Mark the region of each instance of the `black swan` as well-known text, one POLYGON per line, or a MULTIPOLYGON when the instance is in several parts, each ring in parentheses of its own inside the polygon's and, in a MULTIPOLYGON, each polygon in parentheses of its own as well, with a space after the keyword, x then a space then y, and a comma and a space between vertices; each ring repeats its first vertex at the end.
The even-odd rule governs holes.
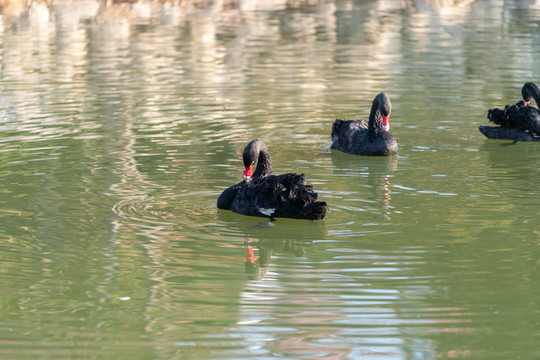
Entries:
POLYGON ((332 144, 331 148, 348 153, 359 155, 373 155, 384 156, 395 155, 398 150, 398 144, 392 135, 388 132, 389 128, 389 120, 391 109, 391 103, 389 97, 384 93, 379 93, 373 101, 368 124, 364 121, 360 120, 346 120, 338 119, 334 121, 332 128, 332 144))
POLYGON ((324 218, 328 209, 327 204, 317 200, 318 194, 313 191, 313 187, 306 184, 305 176, 292 173, 280 175, 271 175, 272 163, 269 150, 265 143, 259 140, 253 140, 245 148, 243 152, 243 161, 245 166, 244 181, 230 187, 222 192, 217 201, 217 208, 223 209, 246 215, 272 218, 279 217, 316 220, 324 218), (257 166, 253 173, 253 166, 257 160, 257 166))
POLYGON ((523 99, 515 104, 511 105, 506 105, 504 110, 496 108, 488 110, 488 119, 499 127, 479 126, 479 131, 487 137, 493 139, 502 139, 518 141, 536 141, 540 140, 540 111, 531 105, 531 96, 540 107, 540 89, 536 84, 529 82, 522 87, 522 93, 523 99))

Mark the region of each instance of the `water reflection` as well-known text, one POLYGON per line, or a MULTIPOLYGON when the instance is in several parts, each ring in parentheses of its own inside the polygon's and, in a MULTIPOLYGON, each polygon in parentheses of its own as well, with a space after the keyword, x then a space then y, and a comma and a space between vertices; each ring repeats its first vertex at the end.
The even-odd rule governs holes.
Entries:
POLYGON ((273 221, 263 221, 259 218, 255 218, 237 214, 228 211, 220 210, 218 214, 220 219, 227 227, 232 236, 243 236, 245 252, 245 269, 250 279, 263 279, 274 255, 280 256, 284 254, 296 257, 301 257, 305 255, 308 247, 315 241, 323 241, 327 235, 327 228, 324 221, 299 221, 283 218, 279 218, 273 221))
POLYGON ((273 253, 277 252, 290 254, 296 257, 304 256, 306 251, 306 247, 311 245, 312 241, 304 241, 288 239, 257 240, 250 237, 245 243, 246 254, 245 265, 247 274, 254 280, 259 280, 263 279, 270 264, 273 253))
MULTIPOLYGON (((429 284, 429 278, 418 276, 417 270, 424 265, 425 253, 413 249, 382 253, 374 250, 345 248, 328 249, 334 255, 328 258, 310 251, 305 257, 295 259, 293 266, 287 257, 268 267, 264 277, 255 279, 246 285, 241 298, 240 318, 235 327, 229 329, 229 333, 241 336, 250 344, 249 349, 262 356, 270 353, 285 357, 304 357, 310 354, 320 354, 323 348, 326 358, 338 358, 346 356, 373 356, 388 359, 401 359, 410 358, 411 354, 419 354, 420 358, 467 353, 471 350, 450 348, 441 352, 436 344, 423 336, 411 342, 406 334, 410 332, 428 334, 435 332, 455 334, 472 332, 471 314, 466 308, 438 306, 430 299, 437 294, 429 284), (316 259, 320 256, 327 259, 315 265, 316 259), (402 287, 405 277, 411 285, 402 287), (316 334, 308 329, 317 328, 316 334)), ((231 353, 237 356, 247 354, 240 350, 231 353)))
POLYGON ((335 188, 342 194, 342 198, 347 201, 355 201, 364 206, 362 207, 347 206, 347 210, 362 211, 368 211, 380 213, 385 220, 390 220, 393 209, 391 202, 391 191, 392 185, 391 180, 398 168, 398 157, 378 158, 344 154, 336 151, 332 151, 331 156, 334 174, 338 180, 335 184, 335 188), (382 207, 377 208, 376 204, 380 204, 382 207))
POLYGON ((489 176, 486 176, 486 181, 492 189, 491 193, 493 197, 502 197, 510 191, 518 191, 518 196, 524 199, 531 199, 533 195, 540 176, 538 172, 540 165, 538 158, 538 149, 533 146, 521 146, 520 144, 511 142, 487 140, 482 146, 488 155, 489 176))
MULTIPOLYGON (((279 120, 305 108, 301 104, 309 104, 310 112, 301 118, 317 118, 327 110, 325 102, 311 103, 312 98, 328 99, 327 104, 335 103, 334 98, 344 97, 350 89, 358 89, 333 117, 357 112, 355 101, 379 91, 385 85, 393 89, 405 71, 414 72, 422 80, 409 85, 417 108, 431 108, 440 96, 465 96, 456 92, 456 83, 470 81, 471 75, 483 72, 485 59, 481 56, 486 46, 455 31, 455 20, 465 22, 471 10, 489 12, 486 16, 496 25, 504 3, 495 1, 488 7, 465 1, 387 1, 369 2, 341 1, 335 4, 324 2, 310 7, 317 11, 313 17, 294 12, 281 14, 240 11, 249 5, 240 1, 237 6, 217 9, 220 3, 207 3, 211 11, 199 12, 188 21, 186 17, 198 9, 200 3, 174 4, 115 3, 107 6, 91 1, 52 4, 9 5, 3 8, 5 55, 3 59, 5 72, 13 81, 34 87, 50 103, 50 99, 70 101, 81 98, 91 99, 101 92, 137 89, 148 98, 142 105, 149 106, 144 116, 154 121, 171 111, 194 120, 215 122, 217 132, 206 140, 241 139, 249 130, 246 119, 261 111, 272 111, 279 120), (421 69, 428 66, 419 55, 439 56, 429 50, 443 42, 453 58, 440 58, 432 71, 441 77, 422 74, 421 69), (95 74, 109 74, 111 82, 105 86, 97 86, 87 93, 80 87, 94 83, 95 74), (257 46, 263 41, 268 47, 282 42, 300 43, 268 53, 260 52, 257 46), (284 67, 281 61, 287 55, 307 59, 308 63, 298 67, 293 64, 284 67), (165 101, 172 90, 184 92, 183 106, 165 101), (467 62, 466 74, 450 74, 444 68, 467 62), (181 81, 170 82, 164 72, 177 75, 181 81), (201 118, 204 108, 218 109, 201 118), (246 96, 240 89, 250 86, 252 92, 246 96), (146 26, 151 19, 164 26, 146 26), (430 30, 443 26, 442 35, 430 30), (101 58, 113 61, 108 65, 101 64, 101 58), (129 65, 124 71, 114 71, 122 65, 129 65), (323 49, 317 45, 321 40, 328 44, 323 49), (57 81, 63 82, 61 87, 49 85, 57 81), (258 100, 262 92, 266 102, 258 100), (39 62, 32 54, 38 52, 39 62), (403 12, 408 16, 393 16, 403 12), (47 94, 52 87, 54 96, 47 94), (201 91, 194 91, 201 84, 201 91)), ((518 81, 524 76, 524 61, 536 61, 495 53, 493 62, 510 64, 509 78, 518 81)), ((534 31, 510 15, 511 31, 527 34, 534 31)), ((481 83, 470 83, 470 92, 492 92, 493 86, 484 87, 481 83)), ((273 4, 272 9, 296 8, 293 2, 281 1, 281 5, 273 4)), ((40 115, 40 108, 24 109, 28 115, 40 115)), ((526 40, 522 45, 530 50, 534 43, 526 40)), ((281 125, 297 132, 289 123, 283 121, 281 125)), ((258 10, 263 4, 249 2, 258 10)), ((272 129, 277 124, 268 124, 263 128, 272 129)), ((396 99, 403 95, 399 90, 395 95, 396 99)))

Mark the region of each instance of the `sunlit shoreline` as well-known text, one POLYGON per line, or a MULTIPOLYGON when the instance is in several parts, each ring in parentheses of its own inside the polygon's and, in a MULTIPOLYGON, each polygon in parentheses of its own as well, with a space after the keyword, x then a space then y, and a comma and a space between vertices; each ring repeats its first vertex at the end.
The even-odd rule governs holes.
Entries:
POLYGON ((475 0, 363 0, 359 1, 345 0, 324 1, 320 0, 218 0, 214 1, 202 0, 179 1, 175 0, 140 1, 124 0, 103 1, 87 0, 55 0, 51 1, 9 0, 2 0, 0 4, 0 16, 17 17, 25 15, 42 17, 51 16, 60 12, 70 12, 76 16, 93 17, 152 18, 165 12, 170 16, 183 16, 202 11, 216 13, 236 11, 277 11, 291 9, 306 9, 347 10, 368 4, 378 8, 409 8, 432 9, 443 11, 473 2, 475 0))

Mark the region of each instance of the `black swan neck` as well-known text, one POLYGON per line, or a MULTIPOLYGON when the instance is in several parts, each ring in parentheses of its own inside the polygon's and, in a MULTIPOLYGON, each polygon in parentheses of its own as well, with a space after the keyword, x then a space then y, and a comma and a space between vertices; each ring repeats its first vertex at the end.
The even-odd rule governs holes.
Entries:
POLYGON ((384 93, 379 93, 375 98, 372 103, 369 119, 368 128, 370 134, 373 135, 378 133, 384 130, 383 123, 383 112, 386 112, 385 116, 389 116, 390 110, 391 105, 388 96, 384 93))
POLYGON ((526 101, 530 101, 531 97, 536 101, 536 105, 540 107, 540 88, 535 84, 531 82, 529 82, 524 85, 522 89, 522 95, 524 100, 526 101))
POLYGON ((370 114, 368 127, 370 134, 375 134, 381 131, 382 131, 382 117, 378 106, 379 105, 374 102, 373 103, 370 114))
POLYGON ((263 143, 261 143, 265 146, 261 146, 259 154, 257 161, 257 165, 255 170, 252 177, 257 178, 267 176, 271 174, 272 170, 272 161, 269 150, 266 145, 263 143))
POLYGON ((269 150, 265 143, 259 140, 254 140, 248 144, 244 150, 243 158, 244 160, 244 165, 247 167, 251 165, 256 161, 257 165, 253 173, 252 178, 259 178, 267 176, 271 174, 272 170, 272 161, 269 150))

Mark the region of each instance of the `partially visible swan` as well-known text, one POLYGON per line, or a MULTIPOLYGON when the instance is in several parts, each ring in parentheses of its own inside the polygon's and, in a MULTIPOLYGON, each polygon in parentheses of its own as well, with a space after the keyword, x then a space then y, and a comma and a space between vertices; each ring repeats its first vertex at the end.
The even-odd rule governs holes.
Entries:
POLYGON ((536 141, 540 140, 540 111, 531 104, 531 98, 535 99, 536 103, 540 106, 540 88, 532 82, 527 82, 522 88, 522 100, 512 105, 506 105, 504 110, 496 108, 488 110, 488 117, 489 121, 500 126, 495 127, 485 126, 479 126, 479 131, 487 137, 493 139, 502 139, 520 141, 536 141))

